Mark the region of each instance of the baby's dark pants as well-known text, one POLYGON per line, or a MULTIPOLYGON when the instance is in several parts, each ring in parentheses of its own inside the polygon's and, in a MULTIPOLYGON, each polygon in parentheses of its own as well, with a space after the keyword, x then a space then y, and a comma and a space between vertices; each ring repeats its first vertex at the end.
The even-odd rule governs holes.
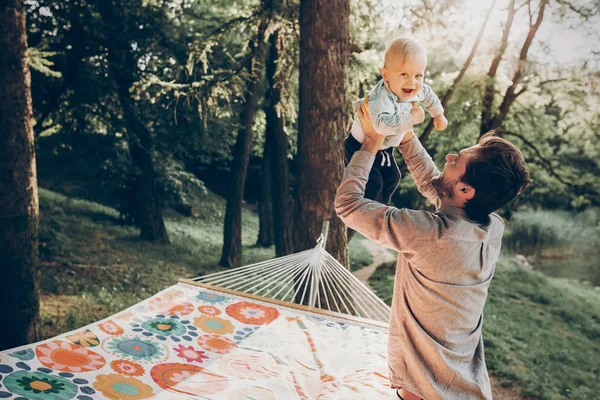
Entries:
MULTIPOLYGON (((377 201, 384 204, 389 204, 392 196, 394 192, 398 187, 401 175, 397 164, 393 156, 393 146, 388 149, 377 151, 374 163, 369 175, 365 191, 365 198, 377 201)), ((350 133, 344 142, 345 156, 345 165, 347 166, 354 153, 360 149, 362 144, 355 139, 350 133)))

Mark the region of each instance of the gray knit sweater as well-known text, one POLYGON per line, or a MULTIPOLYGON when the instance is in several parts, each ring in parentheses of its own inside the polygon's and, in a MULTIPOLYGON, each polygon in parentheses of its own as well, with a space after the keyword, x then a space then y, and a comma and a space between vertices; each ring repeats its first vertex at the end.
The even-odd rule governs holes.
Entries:
MULTIPOLYGON (((389 334, 389 371, 392 388, 403 387, 425 399, 492 399, 491 389, 485 362, 482 335, 483 309, 500 251, 504 224, 501 218, 495 214, 490 215, 491 222, 485 226, 468 220, 462 209, 451 207, 438 207, 436 212, 395 208, 364 198, 364 189, 375 157, 366 151, 357 151, 346 169, 343 181, 338 189, 335 202, 336 212, 346 225, 385 247, 399 251, 395 278, 389 334)), ((416 137, 399 147, 419 191, 433 204, 439 206, 440 201, 430 179, 440 173, 416 137)))

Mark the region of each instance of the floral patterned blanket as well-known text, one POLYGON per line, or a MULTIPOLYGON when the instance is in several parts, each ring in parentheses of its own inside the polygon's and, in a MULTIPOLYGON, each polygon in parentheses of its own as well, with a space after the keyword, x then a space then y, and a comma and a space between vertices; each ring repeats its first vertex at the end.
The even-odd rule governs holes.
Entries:
POLYGON ((198 399, 362 399, 395 398, 387 377, 387 329, 296 309, 183 283, 179 283, 122 312, 101 321, 51 339, 0 353, 0 399, 56 400, 61 399, 198 399))

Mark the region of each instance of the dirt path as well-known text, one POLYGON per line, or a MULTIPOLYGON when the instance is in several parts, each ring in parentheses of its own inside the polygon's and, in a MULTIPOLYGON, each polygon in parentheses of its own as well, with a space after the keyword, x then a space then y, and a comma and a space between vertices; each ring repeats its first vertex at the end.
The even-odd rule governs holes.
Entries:
MULTIPOLYGON (((352 273, 370 289, 372 289, 368 282, 369 278, 373 273, 377 267, 384 263, 387 263, 396 259, 393 253, 392 253, 383 247, 367 239, 362 239, 362 244, 373 254, 373 262, 369 265, 352 273)), ((495 377, 490 376, 493 398, 495 400, 517 400, 522 399, 518 388, 504 388, 495 377)))
POLYGON ((370 265, 366 266, 359 270, 353 272, 354 275, 370 289, 372 290, 368 282, 369 278, 373 273, 377 267, 384 263, 390 262, 395 260, 396 258, 392 253, 383 247, 367 239, 362 239, 362 245, 366 247, 371 253, 373 257, 373 261, 370 265))

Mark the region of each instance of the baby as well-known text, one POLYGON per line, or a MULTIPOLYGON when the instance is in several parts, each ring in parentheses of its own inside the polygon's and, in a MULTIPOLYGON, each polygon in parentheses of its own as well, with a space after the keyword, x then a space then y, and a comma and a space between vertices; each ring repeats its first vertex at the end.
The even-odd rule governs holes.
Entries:
MULTIPOLYGON (((400 181, 400 174, 398 166, 393 156, 393 148, 399 145, 405 133, 412 130, 413 125, 424 121, 424 113, 420 107, 413 107, 413 102, 423 102, 434 121, 434 125, 437 130, 444 130, 448 125, 441 102, 429 86, 422 84, 427 62, 426 49, 415 39, 408 37, 402 37, 393 41, 386 49, 384 67, 380 69, 383 79, 377 83, 369 93, 369 111, 373 126, 379 134, 387 136, 378 152, 366 186, 365 197, 388 205, 400 181)), ((353 154, 360 149, 365 136, 358 115, 355 114, 354 122, 350 133, 344 142, 345 150, 345 161, 347 165, 353 154)), ((355 111, 362 104, 363 98, 353 103, 355 111)))

